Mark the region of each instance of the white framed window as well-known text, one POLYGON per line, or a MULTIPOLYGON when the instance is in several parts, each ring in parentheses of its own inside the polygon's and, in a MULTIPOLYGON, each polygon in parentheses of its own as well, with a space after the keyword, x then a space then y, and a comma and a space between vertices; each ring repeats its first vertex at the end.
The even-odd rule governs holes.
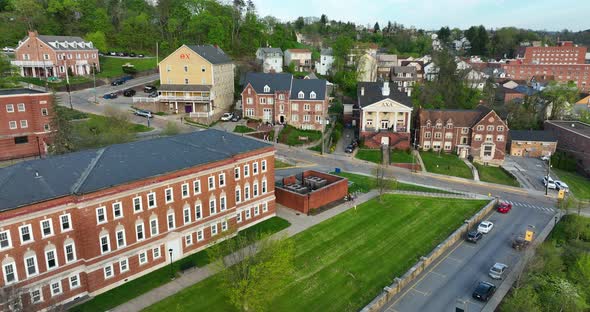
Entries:
POLYGON ((116 231, 116 236, 117 248, 121 248, 126 246, 126 243, 125 230, 123 229, 116 231))
MULTIPOLYGON (((23 244, 34 241, 33 233, 32 230, 32 226, 29 224, 21 226, 19 228, 21 243, 22 244, 23 244)), ((0 250, 4 248, 2 242, 2 233, 0 233, 0 250)))
POLYGON ((15 121, 9 121, 9 128, 12 129, 17 129, 17 122, 15 121))
POLYGON ((143 222, 141 223, 137 223, 135 227, 136 227, 136 240, 139 241, 143 240, 145 238, 144 231, 144 226, 143 222))
POLYGON ((315 107, 315 111, 322 111, 322 104, 316 104, 315 107))
POLYGON ((217 235, 218 231, 217 228, 217 224, 213 224, 213 226, 212 224, 210 228, 211 230, 211 236, 213 236, 217 235))
POLYGON ((50 250, 46 250, 45 253, 46 262, 47 270, 53 269, 57 267, 58 265, 58 261, 55 248, 50 250))
POLYGON ((199 202, 195 204, 195 219, 198 220, 202 219, 203 216, 202 211, 202 205, 199 200, 199 202))
POLYGON ((488 125, 487 127, 487 131, 493 131, 494 130, 494 126, 492 125, 488 125))
POLYGON ((43 238, 50 236, 54 234, 53 230, 52 221, 51 219, 45 219, 40 222, 42 235, 43 238))
POLYGON ((10 232, 9 230, 5 230, 5 231, 0 232, 0 250, 2 250, 7 249, 12 247, 10 232))
POLYGON ((210 176, 209 178, 208 176, 208 190, 214 190, 215 188, 215 178, 214 176, 210 176))
POLYGON ((27 277, 28 278, 34 276, 38 274, 38 265, 36 255, 31 255, 33 256, 26 257, 24 258, 25 270, 27 277))
POLYGON ((69 243, 64 245, 64 249, 65 259, 66 263, 68 263, 76 261, 77 258, 76 255, 75 243, 73 242, 69 243))
POLYGON ((220 211, 225 211, 226 209, 226 196, 220 196, 220 211))
POLYGON ((266 98, 262 97, 259 98, 259 103, 262 104, 266 104, 266 98))
POLYGON ((142 196, 138 196, 133 198, 133 203, 134 211, 135 213, 140 212, 143 210, 142 196))
POLYGON ((175 228, 175 218, 174 213, 169 213, 167 216, 167 220, 168 230, 171 230, 175 228))
POLYGON ((298 94, 298 99, 303 99, 304 97, 304 92, 302 91, 301 90, 298 94))
POLYGON ((474 139, 476 140, 474 141, 481 141, 482 140, 482 136, 480 134, 476 134, 474 139))
POLYGON ((6 111, 9 113, 13 113, 14 111, 14 105, 12 104, 7 104, 6 107, 6 111))
POLYGON ((264 180, 262 182, 262 194, 266 194, 267 192, 267 182, 268 181, 264 180))
POLYGON ((106 209, 103 205, 102 207, 98 207, 96 210, 97 222, 97 224, 101 224, 106 222, 107 220, 106 213, 106 209))
POLYGON ((110 251, 110 242, 108 234, 106 235, 104 235, 99 238, 101 249, 101 255, 110 251))
POLYGON ((153 217, 155 218, 150 219, 149 224, 150 222, 150 234, 152 237, 158 235, 159 233, 159 228, 158 221, 157 217, 153 217))
POLYGON ((185 207, 183 211, 183 220, 185 225, 190 223, 191 221, 191 216, 190 207, 185 207))
POLYGON ((173 190, 172 188, 168 188, 166 189, 165 190, 165 202, 166 204, 171 203, 174 201, 173 196, 173 190))
POLYGON ((255 181, 253 184, 253 197, 257 197, 259 195, 258 190, 259 190, 258 186, 258 182, 255 181))
POLYGON ((266 202, 264 203, 262 203, 262 212, 264 213, 268 212, 268 203, 266 202))
POLYGON ((496 140, 499 141, 504 141, 504 135, 498 135, 496 140))
POLYGON ((52 296, 56 296, 62 293, 61 281, 55 281, 50 284, 51 294, 52 296))
POLYGON ((151 192, 147 194, 148 208, 155 208, 157 204, 156 199, 156 194, 153 192, 151 192))
POLYGON ((261 163, 261 168, 262 172, 266 172, 267 170, 267 162, 266 160, 262 160, 261 163))
POLYGON ((285 99, 285 95, 283 94, 279 94, 279 100, 284 100, 285 99))
POLYGON ((484 130, 484 126, 482 125, 478 125, 476 128, 477 131, 481 131, 484 130))
POLYGON ((250 173, 249 175, 249 165, 245 164, 247 165, 244 165, 244 177, 249 177, 250 173))
POLYGON ((152 251, 153 259, 157 259, 160 258, 161 254, 160 252, 160 248, 159 246, 152 249, 152 251))
POLYGON ((226 221, 222 221, 221 226, 222 232, 224 232, 228 230, 228 222, 226 221))
POLYGON ((5 285, 8 285, 14 283, 18 281, 18 277, 16 269, 16 266, 14 262, 12 262, 3 265, 3 269, 5 285))
POLYGON ((139 260, 139 264, 142 265, 146 263, 147 263, 147 253, 145 251, 141 251, 143 252, 140 252, 138 256, 139 260))
POLYGON ((185 245, 188 246, 192 245, 193 243, 192 238, 192 234, 189 234, 185 236, 185 245))
POLYGON ((196 180, 194 181, 193 182, 193 189, 194 195, 197 195, 201 193, 200 180, 196 180))
POLYGON ((203 230, 201 229, 197 231, 197 241, 199 242, 204 240, 203 230))
POLYGON ((189 184, 187 183, 185 183, 181 185, 181 196, 183 199, 189 197, 189 184))
POLYGON ((245 219, 247 220, 251 218, 251 212, 250 208, 249 208, 245 210, 245 219))
MULTIPOLYGON (((116 202, 112 204, 113 215, 113 219, 118 219, 123 217, 122 203, 120 202, 116 202)), ((134 200, 135 202, 135 199, 134 200)))
POLYGON ((25 106, 25 104, 23 103, 18 103, 17 106, 18 112, 24 112, 26 111, 25 106))
POLYGON ((497 131, 499 132, 503 132, 504 130, 504 126, 497 126, 497 131))
POLYGON ((69 277, 69 279, 70 289, 74 289, 80 286, 79 274, 76 274, 69 277))
POLYGON ((310 111, 310 104, 304 104, 304 111, 310 111))
POLYGON ((254 216, 258 216, 260 214, 260 210, 258 205, 255 205, 254 208, 254 216))
POLYGON ((321 116, 320 115, 316 115, 315 118, 316 123, 321 123, 321 116))
POLYGON ((270 87, 267 85, 264 86, 264 91, 265 93, 269 93, 270 91, 270 87))
POLYGON ((236 215, 236 221, 237 223, 241 223, 242 221, 242 213, 240 212, 239 211, 236 215))
POLYGON ((213 215, 217 213, 216 208, 216 202, 215 198, 211 198, 209 202, 210 214, 211 215, 213 215))
POLYGON ((311 93, 310 91, 310 99, 316 99, 316 93, 312 91, 311 93))
POLYGON ((252 169, 253 175, 257 175, 258 173, 258 162, 254 162, 253 164, 252 162, 252 169))
POLYGON ((235 167, 234 170, 234 178, 235 180, 239 180, 240 178, 240 169, 239 167, 235 167))
POLYGON ((43 298, 41 289, 39 288, 34 288, 36 289, 32 289, 30 293, 31 301, 33 304, 37 304, 38 303, 43 302, 43 298))
MULTIPOLYGON (((247 98, 246 99, 246 104, 253 104, 253 98, 249 97, 247 98)), ((250 91, 250 90, 251 89, 247 90, 250 91)))
POLYGON ((235 199, 236 203, 242 202, 241 201, 241 191, 239 186, 236 186, 235 193, 235 199))
POLYGON ((28 128, 28 121, 26 120, 20 120, 20 127, 23 128, 28 128))
POLYGON ((244 188, 244 200, 249 200, 250 198, 250 189, 249 185, 246 185, 244 188))
POLYGON ((129 270, 128 261, 128 259, 127 258, 123 258, 121 259, 120 259, 119 263, 120 273, 125 272, 129 270))
POLYGON ((113 267, 111 263, 103 268, 104 274, 104 279, 108 279, 114 276, 113 269, 113 267))
POLYGON ((305 115, 303 116, 304 118, 304 122, 309 122, 311 120, 311 116, 309 115, 305 115))
POLYGON ((274 104, 274 98, 271 97, 267 99, 267 103, 270 104, 274 104))
POLYGON ((225 186, 225 173, 223 173, 218 175, 219 186, 221 187, 225 186))

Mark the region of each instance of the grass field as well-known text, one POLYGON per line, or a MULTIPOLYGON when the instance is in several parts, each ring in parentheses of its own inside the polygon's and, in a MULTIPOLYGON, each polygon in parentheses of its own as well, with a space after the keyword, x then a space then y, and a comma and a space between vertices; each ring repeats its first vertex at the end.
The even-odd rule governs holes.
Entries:
POLYGON ((378 164, 381 164, 382 160, 382 151, 379 149, 359 149, 356 154, 354 158, 371 162, 378 164))
POLYGON ((124 76, 125 74, 122 69, 122 65, 128 63, 132 64, 137 71, 144 71, 156 68, 156 58, 138 58, 128 59, 109 57, 100 57, 100 66, 101 72, 96 74, 97 78, 110 78, 115 77, 124 76))
MULTIPOLYGON (((317 225, 291 238, 296 246, 295 273, 285 288, 270 290, 278 294, 267 311, 357 311, 379 294, 385 286, 391 283, 394 277, 403 275, 421 256, 426 255, 443 240, 484 205, 486 201, 476 201, 418 197, 398 195, 386 195, 382 204, 376 198, 358 206, 357 210, 349 210, 317 225)), ((145 311, 235 311, 218 287, 220 283, 216 275, 204 281, 194 285, 150 307, 145 311)))
POLYGON ((391 150, 390 153, 390 162, 393 163, 412 163, 413 159, 411 152, 407 151, 399 150, 391 150))
MULTIPOLYGON (((170 267, 166 266, 132 281, 99 295, 87 302, 69 310, 73 312, 102 312, 113 308, 145 293, 170 281, 170 267)), ((289 226, 289 222, 278 217, 274 217, 242 231, 239 235, 246 235, 253 232, 264 233, 275 233, 289 226)), ((205 250, 194 254, 173 263, 173 270, 178 273, 183 262, 191 261, 198 266, 203 266, 209 263, 209 259, 205 250)))
POLYGON ((320 140, 321 136, 321 132, 314 130, 304 130, 298 129, 292 126, 286 126, 279 134, 279 142, 286 144, 290 146, 294 146, 309 143, 320 140), (302 140, 304 141, 299 140, 300 137, 307 137, 307 140, 302 140))
POLYGON ((482 181, 499 184, 518 187, 520 186, 517 180, 512 176, 499 167, 489 166, 485 166, 477 163, 473 163, 476 168, 477 168, 479 175, 480 180, 482 181))
POLYGON ((279 160, 277 159, 275 159, 275 169, 285 168, 289 168, 294 166, 290 164, 279 160))
POLYGON ((243 125, 238 125, 234 128, 233 132, 238 133, 248 133, 253 132, 256 130, 243 125))
POLYGON ((560 180, 564 181, 569 187, 571 192, 579 199, 586 200, 590 200, 590 180, 576 173, 562 170, 558 169, 552 169, 554 173, 555 173, 559 176, 560 180))
MULTIPOLYGON (((354 183, 349 187, 349 192, 357 192, 366 193, 370 191, 374 187, 375 183, 375 178, 368 176, 362 175, 346 172, 341 172, 339 173, 331 173, 333 174, 347 178, 350 182, 354 183)), ((453 193, 442 190, 436 189, 398 182, 396 190, 400 190, 413 191, 434 193, 453 194, 453 193)))
POLYGON ((468 179, 473 179, 472 171, 470 169, 464 162, 455 155, 449 154, 442 152, 440 154, 433 152, 421 152, 420 154, 425 166, 427 171, 429 172, 446 175, 455 176, 468 179))

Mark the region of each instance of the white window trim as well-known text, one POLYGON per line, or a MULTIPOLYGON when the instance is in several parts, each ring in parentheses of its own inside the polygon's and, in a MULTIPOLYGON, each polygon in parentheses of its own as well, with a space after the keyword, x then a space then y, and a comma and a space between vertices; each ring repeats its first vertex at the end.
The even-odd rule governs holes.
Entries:
POLYGON ((228 222, 226 221, 222 221, 221 226, 221 231, 224 232, 228 230, 229 226, 228 227, 228 222))
POLYGON ((9 121, 9 129, 14 130, 12 129, 17 129, 18 127, 17 121, 9 121))
POLYGON ((65 243, 63 248, 64 250, 64 259, 66 264, 71 263, 77 261, 77 257, 76 250, 75 242, 71 242, 73 243, 66 244, 65 243), (73 258, 72 260, 68 261, 66 247, 68 246, 72 246, 73 258))
POLYGON ((190 196, 190 192, 189 185, 188 183, 183 183, 181 186, 181 198, 184 199, 189 197, 190 196), (184 191, 186 187, 186 195, 184 191))
POLYGON ((234 180, 240 180, 241 172, 240 167, 235 167, 234 170, 234 180), (237 173, 237 178, 236 176, 237 173))
POLYGON ((143 222, 139 223, 136 223, 135 226, 135 234, 136 241, 141 241, 145 240, 146 236, 145 229, 143 222), (138 237, 139 232, 137 230, 138 226, 142 226, 141 227, 142 238, 140 240, 138 237))
POLYGON ((196 180, 194 181, 193 182, 193 191, 194 195, 198 195, 201 194, 202 190, 201 189, 200 180, 196 180), (197 189, 198 187, 198 192, 195 191, 195 189, 197 189))
POLYGON ((261 170, 262 172, 266 172, 267 170, 267 162, 266 160, 262 160, 261 163, 261 170))
POLYGON ((258 168, 259 170, 258 166, 258 162, 253 162, 252 165, 252 174, 254 175, 258 175, 259 171, 258 168))
POLYGON ((59 263, 56 250, 55 248, 53 249, 46 250, 44 251, 46 263, 46 270, 48 271, 57 269, 59 267, 59 263), (49 267, 49 259, 47 255, 51 252, 53 252, 55 262, 55 266, 52 268, 49 267))
POLYGON ((153 259, 159 259, 161 256, 161 250, 159 246, 157 247, 156 247, 152 249, 152 253, 153 259), (156 252, 157 250, 157 254, 156 252))
POLYGON ((4 281, 5 281, 5 285, 9 285, 15 283, 16 283, 19 281, 18 276, 17 267, 15 262, 11 262, 2 265, 4 281), (10 282, 7 282, 7 272, 6 267, 7 267, 10 266, 12 267, 13 274, 14 276, 14 280, 10 282))
MULTIPOLYGON (((31 224, 28 224, 21 226, 18 228, 20 240, 22 245, 34 242, 33 229, 31 224), (30 239, 28 241, 24 241, 23 239, 22 230, 24 228, 28 228, 29 232, 30 239)), ((10 239, 9 241, 9 248, 11 244, 10 239)))
POLYGON ((166 204, 173 203, 174 201, 174 192, 172 187, 168 187, 170 188, 166 188, 164 192, 165 194, 165 202, 166 204), (168 200, 167 195, 167 191, 170 190, 170 200, 168 200))
MULTIPOLYGON (((75 289, 81 286, 80 279, 80 278, 79 274, 75 274, 68 277, 68 281, 69 283, 70 289, 75 289), (72 285, 72 277, 76 277, 77 283, 77 285, 76 286, 72 285)), ((113 272, 114 274, 114 271, 113 272)))
POLYGON ((119 201, 112 204, 113 221, 114 220, 119 219, 124 217, 123 206, 121 202, 119 201), (120 216, 116 216, 115 209, 115 207, 118 203, 120 210, 120 216))
POLYGON ((107 214, 106 212, 106 208, 105 206, 101 206, 96 208, 96 216, 97 224, 103 224, 108 222, 107 214), (98 213, 101 208, 104 212, 104 221, 100 221, 99 217, 99 213, 98 213))
POLYGON ((20 120, 20 127, 23 128, 28 128, 28 121, 26 120, 20 120))
POLYGON ((227 210, 228 206, 227 208, 227 199, 225 195, 221 196, 220 197, 220 207, 219 205, 220 211, 224 211, 227 210), (223 202, 223 206, 222 204, 223 202))
POLYGON ((150 232, 150 236, 152 237, 158 235, 159 235, 159 223, 157 218, 152 218, 149 220, 150 232), (153 233, 152 228, 152 222, 155 221, 155 233, 153 233))
POLYGON ((245 164, 247 165, 244 165, 244 177, 249 177, 250 175, 249 165, 245 164))
POLYGON ((34 288, 30 290, 31 303, 34 304, 42 303, 44 301, 43 299, 43 295, 42 288, 40 287, 36 288, 34 288), (33 292, 38 292, 39 294, 39 300, 37 301, 33 301, 33 292))
POLYGON ((138 213, 143 211, 143 203, 142 196, 137 196, 132 199, 133 209, 134 213, 138 213), (139 209, 137 210, 136 211, 135 202, 137 198, 139 201, 139 209))
POLYGON ((201 229, 196 232, 197 233, 196 238, 197 236, 197 242, 200 242, 204 240, 204 233, 202 229, 201 229))
POLYGON ((268 202, 264 202, 263 204, 262 202, 262 208, 263 206, 262 212, 264 213, 268 212, 268 202))
POLYGON ((195 204, 195 220, 199 220, 203 219, 203 214, 202 203, 197 203, 199 204, 195 204), (200 214, 200 218, 199 216, 200 214))
POLYGON ((138 255, 138 259, 139 265, 143 265, 147 263, 148 263, 148 261, 147 252, 145 251, 141 251, 138 255), (142 255, 146 256, 144 257, 145 261, 142 262, 141 257, 142 259, 141 255, 142 255))
POLYGON ((116 241, 117 249, 123 248, 127 246, 126 241, 126 235, 124 227, 123 229, 119 230, 118 229, 115 233, 115 237, 116 241), (119 245, 119 242, 118 235, 120 233, 124 234, 122 235, 123 241, 122 245, 119 245))
POLYGON ((6 104, 6 109, 7 113, 14 113, 14 104, 6 104))
POLYGON ((34 255, 27 257, 24 258, 23 261, 25 273, 28 279, 29 278, 35 276, 39 274, 39 268, 36 255, 35 253, 34 255), (27 262, 28 259, 31 259, 32 257, 35 268, 35 273, 31 274, 29 274, 27 262))
POLYGON ((216 186, 215 188, 215 176, 209 176, 207 180, 207 184, 208 188, 209 191, 214 190, 215 190, 216 186), (212 181, 213 183, 210 182, 212 181))
POLYGON ((192 234, 193 233, 190 233, 184 236, 185 244, 186 246, 190 246, 193 245, 192 234))
POLYGON ((101 255, 104 254, 109 253, 111 250, 110 242, 110 238, 108 234, 107 234, 99 237, 99 245, 101 253, 101 255), (103 251, 103 248, 102 239, 106 237, 107 238, 106 240, 107 250, 105 251, 103 251))
POLYGON ((211 236, 216 236, 218 233, 217 224, 213 224, 210 226, 211 236))
POLYGON ((186 225, 191 223, 192 221, 191 215, 191 211, 190 207, 187 207, 183 209, 183 224, 186 225), (186 219, 188 215, 188 222, 186 219))
POLYGON ((175 215, 175 214, 173 211, 172 213, 168 213, 166 218, 166 222, 168 230, 168 231, 172 230, 176 228, 175 215), (170 225, 170 216, 172 216, 172 228, 170 225))
POLYGON ((50 282, 49 286, 51 295, 53 297, 59 295, 63 292, 61 280, 56 280, 58 281, 54 281, 50 282), (58 292, 54 293, 54 289, 53 286, 54 284, 58 284, 59 285, 58 292))
POLYGON ((13 244, 12 243, 11 234, 10 236, 10 232, 7 228, 7 230, 0 232, 1 233, 6 233, 7 238, 8 246, 3 248, 0 248, 0 250, 3 250, 12 248, 13 244))
POLYGON ((44 219, 40 221, 40 226, 42 238, 50 237, 54 235, 53 224, 52 219, 50 218, 46 219, 44 219), (50 234, 45 235, 43 229, 43 222, 45 221, 49 221, 50 234))
POLYGON ((218 175, 219 186, 222 187, 226 186, 226 184, 225 173, 222 173, 218 175), (222 183, 223 181, 223 185, 222 183))
POLYGON ((73 230, 72 219, 71 220, 71 215, 70 213, 66 213, 59 216, 60 226, 61 232, 68 232, 73 230), (65 217, 63 216, 67 216, 68 219, 69 229, 65 229, 64 231, 62 217, 65 217))
POLYGON ((127 258, 121 258, 119 261, 119 265, 120 271, 121 273, 129 271, 129 263, 127 258), (125 262, 125 269, 123 269, 122 263, 125 262))
POLYGON ((235 199, 236 203, 238 203, 242 202, 242 198, 241 189, 239 186, 236 186, 235 193, 235 199))
POLYGON ((109 279, 114 277, 114 269, 112 264, 110 264, 103 267, 103 275, 105 280, 109 279), (110 269, 110 275, 107 275, 107 269, 110 269))
POLYGON ((147 194, 147 199, 148 209, 152 209, 157 207, 157 199, 156 194, 155 192, 151 192, 147 194), (154 201, 153 199, 154 205, 152 206, 150 206, 150 196, 153 196, 154 201))
POLYGON ((236 223, 241 223, 242 221, 242 216, 241 212, 237 212, 235 217, 236 219, 236 223))

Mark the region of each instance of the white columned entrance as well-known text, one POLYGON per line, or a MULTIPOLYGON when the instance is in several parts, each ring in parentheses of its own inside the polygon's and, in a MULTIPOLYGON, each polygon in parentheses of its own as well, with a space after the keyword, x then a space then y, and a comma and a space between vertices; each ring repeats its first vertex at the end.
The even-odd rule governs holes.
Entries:
POLYGON ((30 68, 32 68, 32 73, 33 77, 37 77, 36 72, 36 70, 34 66, 30 68))
POLYGON ((362 116, 361 125, 362 123, 361 127, 362 131, 365 131, 366 119, 366 114, 365 110, 362 110, 362 116))
POLYGON ((411 118, 411 113, 409 112, 406 113, 407 115, 406 132, 410 132, 411 118))
POLYGON ((395 110, 394 115, 393 128, 394 132, 397 132, 397 128, 398 112, 396 111, 395 110))

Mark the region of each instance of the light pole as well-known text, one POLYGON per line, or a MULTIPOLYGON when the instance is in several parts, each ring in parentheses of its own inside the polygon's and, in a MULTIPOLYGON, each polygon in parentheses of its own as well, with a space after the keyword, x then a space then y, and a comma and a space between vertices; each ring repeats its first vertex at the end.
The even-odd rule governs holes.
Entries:
POLYGON ((172 255, 173 249, 171 248, 167 251, 169 251, 170 259, 170 276, 172 280, 174 278, 172 260, 172 255))
POLYGON ((93 63, 93 74, 94 94, 94 101, 96 105, 98 103, 97 100, 96 82, 96 74, 95 76, 96 68, 96 63, 93 63))
POLYGON ((69 67, 66 54, 62 54, 64 60, 66 77, 66 89, 68 93, 70 108, 71 109, 73 110, 73 108, 71 96, 69 79, 69 75, 68 70, 69 72, 69 67))
POLYGON ((546 180, 546 184, 545 195, 548 195, 548 190, 550 174, 551 160, 551 154, 549 154, 547 168, 546 180))
POLYGON ((324 127, 325 121, 323 117, 320 122, 322 131, 321 134, 321 155, 325 154, 324 153, 324 131, 325 125, 324 127))

